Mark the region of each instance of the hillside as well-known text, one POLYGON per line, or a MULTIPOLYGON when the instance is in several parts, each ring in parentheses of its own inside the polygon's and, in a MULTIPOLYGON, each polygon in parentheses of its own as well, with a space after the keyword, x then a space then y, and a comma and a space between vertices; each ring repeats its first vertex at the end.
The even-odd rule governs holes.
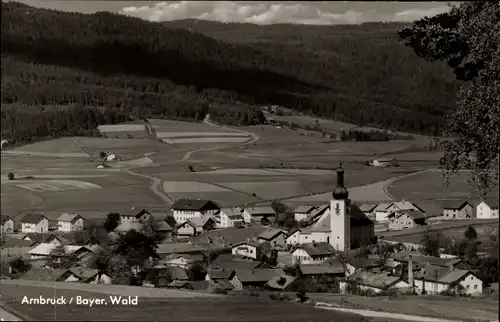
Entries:
POLYGON ((330 26, 225 24, 213 22, 186 20, 163 23, 155 23, 104 12, 88 15, 33 8, 22 4, 9 2, 2 4, 2 131, 20 141, 28 141, 34 137, 69 135, 93 135, 97 124, 118 122, 131 117, 140 118, 155 116, 197 121, 208 111, 219 122, 236 125, 259 124, 264 118, 254 105, 275 104, 325 117, 353 123, 418 133, 432 133, 439 130, 439 119, 455 107, 456 85, 450 71, 442 64, 423 61, 398 41, 396 34, 401 25, 380 23, 357 26, 330 26))

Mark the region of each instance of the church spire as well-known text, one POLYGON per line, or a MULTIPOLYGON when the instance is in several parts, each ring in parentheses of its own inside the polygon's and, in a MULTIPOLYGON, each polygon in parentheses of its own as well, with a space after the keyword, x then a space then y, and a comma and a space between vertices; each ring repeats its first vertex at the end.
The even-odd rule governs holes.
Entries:
POLYGON ((342 161, 341 161, 339 166, 336 170, 337 174, 337 187, 334 189, 333 194, 333 198, 336 200, 347 200, 349 195, 347 190, 344 185, 344 175, 345 171, 342 167, 342 161))

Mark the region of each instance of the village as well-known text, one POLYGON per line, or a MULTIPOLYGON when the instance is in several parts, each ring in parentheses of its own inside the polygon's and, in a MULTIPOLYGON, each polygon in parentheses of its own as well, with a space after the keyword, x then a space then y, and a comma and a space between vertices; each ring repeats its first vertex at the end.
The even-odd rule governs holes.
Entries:
MULTIPOLYGON (((474 263, 482 256, 467 251, 463 254, 446 254, 442 248, 433 256, 426 255, 419 245, 389 241, 375 236, 375 223, 385 222, 390 230, 402 230, 431 224, 436 217, 431 218, 417 205, 409 201, 400 201, 375 205, 356 205, 349 200, 349 194, 344 185, 345 170, 340 166, 337 170, 337 187, 333 192, 330 205, 302 205, 293 210, 293 217, 284 218, 290 228, 286 229, 275 206, 260 206, 220 208, 216 201, 179 199, 173 204, 169 213, 161 219, 144 209, 126 214, 108 214, 105 224, 89 226, 81 215, 70 213, 63 213, 54 225, 42 214, 27 214, 17 224, 5 213, 1 218, 2 246, 2 278, 41 281, 56 281, 107 284, 123 284, 147 287, 163 287, 216 293, 274 291, 302 294, 323 292, 371 296, 379 294, 417 294, 464 296, 480 296, 493 291, 494 285, 480 277, 482 273, 474 263), (113 269, 111 253, 130 257, 113 269), (157 245, 144 253, 148 240, 154 240, 157 245)), ((448 205, 438 219, 442 221, 472 218, 483 219, 498 218, 498 204, 481 201, 474 204, 465 201, 448 205)), ((473 243, 477 235, 471 226, 463 240, 473 243)))

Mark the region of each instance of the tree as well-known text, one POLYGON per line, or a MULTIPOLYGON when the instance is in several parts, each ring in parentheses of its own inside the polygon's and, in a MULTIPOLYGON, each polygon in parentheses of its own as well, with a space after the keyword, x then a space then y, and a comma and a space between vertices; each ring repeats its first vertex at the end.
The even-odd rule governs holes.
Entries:
POLYGON ((150 238, 157 238, 157 227, 156 222, 153 216, 149 216, 148 220, 147 220, 142 224, 141 233, 146 236, 150 238))
POLYGON ((500 3, 496 1, 463 2, 458 6, 452 6, 450 12, 416 21, 412 27, 401 30, 398 34, 414 50, 417 55, 430 60, 443 60, 453 69, 457 80, 467 81, 460 87, 458 109, 449 117, 444 139, 436 139, 433 145, 442 149, 445 154, 445 179, 449 178, 450 174, 464 168, 473 169, 470 179, 484 198, 498 183, 499 167, 500 77, 500 3))
POLYGON ((8 180, 14 180, 15 178, 15 176, 13 172, 9 172, 8 175, 8 180))
POLYGON ((201 263, 197 262, 190 264, 187 269, 187 274, 190 280, 194 281, 198 281, 205 280, 205 279, 207 272, 205 268, 201 263))
POLYGON ((103 159, 106 157, 106 153, 103 151, 102 150, 99 154, 100 158, 103 159))
POLYGON ((78 262, 78 258, 73 253, 69 253, 65 245, 61 244, 56 247, 51 251, 47 262, 47 266, 57 269, 66 269, 78 262))
POLYGON ((476 231, 472 225, 469 225, 467 229, 464 234, 465 237, 467 241, 475 241, 477 239, 478 235, 476 231))
POLYGON ((103 224, 104 227, 108 233, 111 232, 118 227, 119 223, 120 223, 121 217, 119 213, 110 212, 107 216, 104 225, 103 224))
POLYGON ((285 277, 281 276, 277 281, 277 283, 278 285, 283 287, 286 283, 286 281, 287 281, 285 277))
POLYGON ((195 172, 195 170, 193 166, 191 164, 189 167, 189 171, 191 172, 195 172))
POLYGON ((433 233, 429 231, 431 230, 427 229, 423 236, 422 243, 424 247, 424 250, 423 250, 426 255, 433 256, 439 256, 439 251, 441 247, 441 239, 442 235, 439 231, 434 233, 433 233))

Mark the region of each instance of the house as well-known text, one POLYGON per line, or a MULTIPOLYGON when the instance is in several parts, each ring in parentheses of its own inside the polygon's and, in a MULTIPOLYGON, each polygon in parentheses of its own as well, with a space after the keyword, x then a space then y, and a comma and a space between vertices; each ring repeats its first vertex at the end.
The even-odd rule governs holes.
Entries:
POLYGON ((230 228, 234 227, 238 225, 238 223, 243 223, 244 221, 243 212, 242 214, 242 209, 236 207, 236 208, 222 208, 219 214, 220 218, 220 223, 219 228, 230 228))
POLYGON ((238 255, 256 260, 260 260, 264 254, 264 253, 263 249, 261 245, 253 242, 247 241, 248 242, 243 242, 237 243, 232 246, 232 254, 234 255, 238 255))
POLYGON ((389 223, 389 227, 388 225, 389 230, 400 230, 417 227, 419 226, 423 226, 427 225, 426 221, 427 217, 426 214, 416 210, 404 210, 400 211, 397 211, 388 215, 389 223))
POLYGON ((216 224, 215 220, 211 217, 206 217, 200 218, 193 218, 189 219, 185 222, 180 224, 176 229, 177 235, 182 236, 195 236, 205 231, 209 231, 215 229, 216 224))
POLYGON ((340 281, 339 286, 342 294, 347 294, 352 293, 356 294, 358 290, 363 291, 370 291, 374 293, 380 293, 391 289, 408 291, 410 289, 410 285, 408 282, 397 276, 393 276, 383 273, 376 273, 364 271, 359 271, 354 274, 347 277, 344 281, 340 281))
POLYGON ((212 216, 220 211, 220 207, 216 203, 209 200, 201 200, 179 199, 173 204, 171 208, 173 212, 173 215, 177 223, 182 223, 192 218, 201 218, 207 216, 212 216))
POLYGON ((366 204, 366 203, 359 206, 359 207, 362 212, 367 216, 373 214, 374 211, 377 206, 376 204, 366 204))
POLYGON ((276 213, 272 207, 268 206, 263 206, 261 207, 248 207, 243 210, 243 214, 244 220, 246 223, 250 223, 254 222, 259 223, 264 219, 268 220, 269 222, 273 222, 276 215, 276 213))
POLYGON ((72 213, 63 213, 57 220, 58 224, 57 225, 57 230, 63 232, 65 232, 82 231, 84 227, 84 220, 80 215, 72 213))
POLYGON ((165 220, 161 220, 156 222, 156 232, 162 235, 164 239, 172 236, 174 230, 165 220))
POLYGON ((398 211, 407 210, 411 210, 420 211, 420 212, 425 214, 426 212, 415 204, 411 202, 404 200, 400 200, 402 201, 397 201, 390 204, 387 208, 388 212, 390 213, 398 211))
POLYGON ((190 254, 188 255, 197 254, 202 254, 207 251, 207 248, 201 246, 196 244, 188 243, 162 243, 157 246, 156 253, 163 259, 175 254, 179 255, 190 254))
POLYGON ((0 233, 1 235, 5 234, 9 234, 14 232, 14 221, 8 216, 2 214, 0 217, 0 233))
POLYGON ((411 257, 412 263, 422 266, 429 264, 433 266, 448 268, 453 267, 451 268, 456 268, 464 262, 458 258, 445 258, 430 256, 422 255, 417 253, 403 252, 398 252, 392 256, 392 261, 396 263, 404 266, 408 266, 411 257))
POLYGON ((479 219, 487 219, 498 218, 499 216, 499 205, 498 200, 481 200, 476 206, 476 218, 479 219))
POLYGON ((20 278, 25 280, 38 281, 48 281, 53 282, 57 281, 66 273, 66 269, 57 269, 45 268, 31 267, 28 271, 23 274, 20 278))
POLYGON ((372 160, 371 164, 374 166, 379 167, 387 167, 392 166, 390 167, 395 167, 399 166, 399 163, 397 159, 395 158, 378 158, 373 160, 372 160))
POLYGON ((235 275, 230 281, 233 285, 235 290, 241 290, 249 288, 262 288, 273 278, 286 275, 282 269, 275 269, 261 268, 259 269, 235 269, 235 275))
POLYGON ((284 248, 286 245, 286 239, 287 235, 286 234, 283 230, 275 229, 270 228, 258 235, 257 240, 262 243, 266 242, 270 244, 272 248, 284 248))
POLYGON ((295 220, 298 222, 306 220, 311 213, 316 209, 318 208, 317 206, 307 205, 301 205, 294 209, 294 212, 293 210, 295 220))
POLYGON ((298 266, 298 270, 301 277, 310 280, 317 280, 321 278, 325 278, 332 279, 343 277, 345 276, 345 268, 343 264, 339 260, 335 258, 331 258, 322 263, 318 264, 301 264, 298 266))
POLYGON ((105 161, 113 161, 117 160, 117 156, 115 154, 109 153, 105 156, 105 161))
POLYGON ((20 239, 28 241, 31 241, 36 245, 43 243, 49 243, 59 245, 63 244, 66 245, 72 244, 72 241, 65 237, 60 235, 56 235, 55 233, 27 233, 20 239))
POLYGON ((24 233, 41 233, 48 232, 49 230, 49 220, 44 216, 40 214, 26 214, 21 220, 21 232, 24 233))
POLYGON ((203 254, 191 254, 177 255, 173 254, 168 256, 167 257, 164 261, 165 264, 171 266, 179 266, 183 268, 187 268, 190 265, 197 262, 203 262, 204 258, 203 254))
POLYGON ((380 203, 371 211, 374 212, 375 216, 375 221, 379 222, 383 222, 387 220, 387 216, 389 215, 389 212, 387 208, 392 204, 389 203, 380 203))
POLYGON ((345 272, 346 276, 350 276, 361 270, 366 271, 379 271, 382 265, 382 264, 379 258, 369 257, 365 257, 349 256, 345 260, 345 272))
POLYGON ((313 242, 315 243, 303 244, 299 245, 292 253, 293 259, 293 264, 311 264, 324 262, 335 254, 335 249, 330 244, 325 242, 319 243, 313 242))
POLYGON ((266 288, 272 291, 283 291, 281 292, 289 291, 293 288, 295 283, 299 281, 298 280, 297 277, 284 275, 282 276, 278 276, 274 277, 265 284, 266 288))
POLYGON ((483 291, 483 282, 469 270, 455 269, 453 267, 449 268, 438 266, 434 266, 428 264, 415 273, 414 280, 415 289, 418 294, 438 294, 442 292, 447 291, 454 293, 461 293, 469 295, 480 295, 483 291))
POLYGON ((458 219, 465 219, 473 217, 473 206, 467 201, 460 201, 447 201, 443 206, 443 211, 442 215, 443 219, 451 219, 449 220, 458 219))
POLYGON ((161 265, 161 264, 154 267, 157 270, 163 270, 167 273, 162 275, 167 275, 169 276, 171 280, 177 280, 186 281, 189 279, 187 274, 186 269, 183 268, 179 266, 171 265, 161 265))
POLYGON ((110 282, 111 278, 105 274, 103 278, 99 278, 99 270, 86 267, 78 265, 74 265, 68 269, 57 281, 71 282, 90 283, 96 281, 109 281, 109 283, 103 283, 106 284, 111 284, 110 282))
POLYGON ((80 257, 92 251, 84 246, 68 245, 64 246, 64 252, 60 254, 55 253, 56 250, 60 245, 52 243, 41 243, 32 249, 29 253, 31 259, 46 259, 52 256, 57 256, 62 257, 70 255, 80 257))
POLYGON ((153 215, 148 211, 146 209, 142 209, 142 210, 136 213, 135 212, 131 213, 125 213, 120 215, 120 222, 121 224, 130 223, 143 223, 148 222, 153 215))
POLYGON ((206 275, 205 280, 211 280, 217 282, 220 280, 224 280, 228 281, 232 279, 235 275, 235 271, 232 269, 211 269, 206 275))
POLYGON ((301 230, 297 228, 294 228, 289 231, 285 241, 288 246, 293 246, 299 244, 299 238, 301 231, 301 230))
POLYGON ((240 255, 226 254, 221 254, 211 262, 211 267, 213 271, 218 270, 224 270, 245 269, 254 269, 266 267, 268 266, 263 263, 240 255))

